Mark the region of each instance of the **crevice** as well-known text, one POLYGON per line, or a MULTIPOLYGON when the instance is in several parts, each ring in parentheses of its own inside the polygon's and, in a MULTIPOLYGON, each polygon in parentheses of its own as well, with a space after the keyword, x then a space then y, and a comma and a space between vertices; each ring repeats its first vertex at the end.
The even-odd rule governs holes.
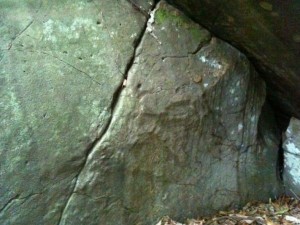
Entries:
POLYGON ((295 153, 296 152, 291 152, 287 150, 282 150, 285 152, 289 154, 294 156, 299 157, 299 154, 295 153))
POLYGON ((21 200, 25 200, 25 201, 30 198, 34 196, 42 194, 43 193, 34 193, 27 195, 28 196, 20 197, 20 194, 17 194, 6 202, 4 206, 0 209, 0 214, 8 208, 16 201, 21 200))
POLYGON ((33 23, 35 19, 34 19, 35 17, 39 12, 42 7, 42 1, 40 1, 39 4, 39 6, 35 13, 35 15, 33 19, 18 33, 13 37, 8 45, 7 49, 4 50, 10 50, 12 46, 14 41, 28 29, 33 23))
POLYGON ((65 211, 66 210, 68 205, 69 205, 69 203, 71 200, 72 195, 75 193, 75 190, 78 178, 80 174, 83 169, 82 167, 81 169, 77 175, 75 176, 73 180, 75 180, 73 186, 72 185, 71 190, 67 198, 67 200, 60 214, 57 225, 60 225, 61 222, 65 211))
POLYGON ((189 54, 194 55, 196 55, 200 50, 206 46, 210 45, 212 43, 213 39, 212 35, 210 35, 209 39, 205 40, 201 40, 197 47, 194 51, 190 52, 189 53, 189 54))
MULTIPOLYGON (((119 102, 119 99, 121 95, 121 90, 122 92, 124 85, 123 87, 124 81, 126 81, 128 78, 128 74, 134 63, 134 61, 136 57, 136 52, 141 43, 145 33, 146 33, 147 27, 147 25, 149 21, 151 12, 155 11, 155 10, 158 3, 159 2, 155 3, 151 10, 147 16, 147 20, 137 40, 135 40, 134 45, 134 51, 132 56, 126 66, 125 71, 123 75, 123 80, 113 95, 113 97, 112 102, 110 107, 113 115, 116 104, 119 102)), ((109 128, 113 116, 112 115, 111 118, 105 131, 109 128)), ((129 2, 130 2, 133 4, 130 0, 129 2)))
POLYGON ((0 210, 0 214, 10 205, 16 200, 19 198, 19 194, 16 194, 15 196, 8 200, 5 204, 0 210))
POLYGON ((161 60, 164 60, 168 58, 173 58, 177 59, 188 58, 188 55, 180 56, 178 55, 177 57, 176 55, 172 56, 166 55, 167 56, 163 56, 162 55, 161 60))
POLYGON ((143 15, 147 17, 146 18, 149 16, 148 12, 132 0, 127 0, 127 2, 129 2, 133 8, 134 9, 143 15))
MULTIPOLYGON (((243 188, 242 181, 243 177, 247 174, 246 172, 246 168, 244 164, 247 162, 248 152, 249 148, 246 147, 248 146, 244 146, 245 134, 246 130, 244 128, 241 135, 241 139, 238 148, 236 165, 237 171, 237 189, 239 194, 238 194, 240 201, 244 201, 243 192, 243 188), (246 158, 242 161, 242 157, 244 154, 246 158)), ((245 97, 246 101, 245 99, 246 104, 244 106, 242 110, 242 123, 244 127, 246 123, 245 116, 246 118, 246 111, 248 106, 251 102, 250 97, 252 93, 250 93, 252 83, 251 82, 251 76, 252 75, 248 74, 247 86, 245 90, 246 95, 245 97)), ((255 86, 253 91, 256 91, 257 86, 255 86)), ((250 69, 250 73, 253 72, 250 69)))
POLYGON ((102 140, 106 133, 109 129, 113 118, 116 106, 119 101, 121 94, 122 91, 124 87, 123 84, 126 79, 127 81, 128 75, 130 70, 134 64, 134 61, 136 57, 136 53, 138 48, 139 47, 146 32, 150 17, 150 13, 156 10, 157 4, 158 6, 159 1, 155 1, 155 3, 151 9, 151 10, 148 15, 147 13, 147 18, 143 28, 142 29, 139 36, 138 37, 134 43, 133 42, 134 48, 133 53, 127 64, 125 68, 125 72, 123 75, 123 79, 120 83, 118 87, 116 89, 113 95, 110 107, 110 117, 102 130, 98 136, 88 147, 85 152, 85 154, 83 162, 77 174, 74 179, 75 179, 74 184, 66 202, 61 212, 57 225, 60 225, 62 221, 65 212, 71 200, 74 193, 76 193, 76 189, 78 182, 79 177, 84 169, 88 161, 89 156, 92 152, 96 145, 102 140))
POLYGON ((283 177, 284 161, 284 157, 283 140, 281 136, 280 141, 278 148, 277 161, 277 167, 276 165, 277 171, 276 171, 277 173, 277 177, 280 182, 283 183, 283 177))
POLYGON ((16 33, 15 37, 13 37, 11 41, 8 45, 7 51, 8 50, 10 50, 12 46, 14 41, 22 34, 33 24, 34 20, 32 20, 25 26, 26 27, 22 29, 24 30, 21 30, 17 35, 16 33))

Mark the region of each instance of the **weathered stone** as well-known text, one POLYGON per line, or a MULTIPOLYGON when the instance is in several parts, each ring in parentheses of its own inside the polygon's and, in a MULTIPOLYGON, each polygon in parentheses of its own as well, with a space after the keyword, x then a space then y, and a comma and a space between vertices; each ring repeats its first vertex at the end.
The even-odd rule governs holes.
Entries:
POLYGON ((164 214, 180 220, 189 217, 211 213, 223 208, 236 206, 254 199, 266 200, 279 194, 279 187, 276 176, 276 163, 279 134, 273 126, 274 122, 267 106, 262 110, 265 99, 265 86, 245 56, 229 45, 211 36, 207 31, 191 21, 173 8, 162 2, 153 12, 148 22, 146 32, 137 50, 135 59, 128 75, 127 81, 113 115, 112 122, 106 133, 90 154, 87 163, 79 176, 76 187, 64 212, 61 224, 154 224, 164 214))
POLYGON ((177 219, 207 214, 223 208, 236 206, 253 199, 265 200, 281 192, 276 177, 276 166, 278 135, 271 111, 265 103, 265 85, 245 56, 228 44, 214 37, 207 31, 164 2, 157 5, 148 0, 88 1, 71 0, 55 1, 7 0, 1 6, 0 101, 0 224, 72 225, 151 224, 165 214, 177 219), (149 9, 152 15, 148 19, 149 9))
POLYGON ((285 134, 283 147, 284 149, 284 182, 286 190, 287 193, 293 196, 298 195, 296 196, 300 196, 300 140, 300 121, 295 118, 291 118, 289 126, 285 134))
POLYGON ((212 1, 202 0, 168 0, 183 10, 198 22, 223 39, 228 41, 248 55, 260 71, 267 84, 267 92, 274 106, 288 117, 291 115, 300 118, 300 88, 300 69, 299 65, 300 57, 300 1, 296 0, 286 1, 278 1, 274 0, 262 1, 247 1, 233 0, 229 1, 217 0, 212 1))
POLYGON ((50 225, 57 224, 69 197, 73 190, 78 174, 85 162, 86 156, 94 142, 99 139, 110 121, 113 98, 123 81, 123 75, 133 56, 134 46, 145 27, 146 17, 125 0, 117 1, 100 1, 58 0, 54 1, 8 0, 0 2, 0 94, 1 98, 0 107, 0 224, 7 225, 41 224, 50 225))

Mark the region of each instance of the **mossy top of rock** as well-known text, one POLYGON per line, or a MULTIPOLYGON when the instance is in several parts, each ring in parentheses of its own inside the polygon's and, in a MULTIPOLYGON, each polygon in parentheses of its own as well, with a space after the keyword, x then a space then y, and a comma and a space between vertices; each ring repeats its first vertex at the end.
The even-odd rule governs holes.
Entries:
POLYGON ((169 10, 165 4, 160 4, 163 6, 155 12, 155 22, 159 25, 171 23, 175 25, 175 26, 179 28, 188 29, 189 31, 195 39, 204 39, 208 36, 208 32, 202 32, 205 30, 199 29, 197 26, 196 28, 192 22, 191 24, 191 20, 182 13, 177 10, 169 10))

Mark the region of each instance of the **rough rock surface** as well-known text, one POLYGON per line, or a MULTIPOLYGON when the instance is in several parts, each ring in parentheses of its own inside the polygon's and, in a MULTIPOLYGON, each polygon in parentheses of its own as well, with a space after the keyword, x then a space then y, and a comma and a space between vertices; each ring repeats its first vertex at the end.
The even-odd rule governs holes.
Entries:
POLYGON ((128 1, 100 1, 58 0, 54 1, 9 0, 0 2, 0 97, 0 206, 0 224, 6 225, 43 224, 57 224, 70 195, 73 191, 78 174, 85 162, 88 153, 93 145, 101 136, 109 124, 115 94, 122 85, 125 72, 132 59, 136 43, 143 30, 147 20, 144 14, 136 10, 128 1))
POLYGON ((265 88, 264 84, 246 58, 234 48, 223 42, 211 37, 209 33, 183 16, 176 10, 164 4, 160 4, 152 13, 155 17, 150 18, 145 34, 136 52, 135 59, 128 75, 127 81, 115 110, 112 122, 106 133, 91 153, 85 166, 80 175, 74 192, 64 212, 61 224, 75 224, 78 220, 82 224, 152 224, 162 215, 169 215, 177 219, 210 213, 221 208, 238 205, 252 199, 265 199, 278 193, 275 164, 277 143, 272 130, 263 125, 264 139, 259 139, 257 131, 258 119, 262 119, 261 123, 268 123, 266 119, 260 116, 265 97, 265 88))
POLYGON ((289 126, 286 132, 285 133, 285 140, 283 144, 284 152, 284 182, 286 190, 286 192, 293 196, 298 195, 296 196, 300 196, 300 140, 300 121, 295 118, 292 118, 290 122, 289 126))
POLYGON ((280 190, 276 177, 277 139, 276 128, 272 127, 273 122, 270 109, 265 105, 265 85, 244 55, 224 42, 212 37, 208 32, 163 2, 157 6, 152 2, 140 0, 130 1, 58 1, 14 1, 10 0, 1 2, 0 76, 1 113, 0 162, 0 224, 90 225, 97 224, 151 224, 164 215, 169 215, 176 219, 211 213, 221 208, 240 205, 251 199, 265 199, 277 195, 280 190), (151 9, 151 17, 146 16, 151 9))
POLYGON ((216 0, 212 1, 202 0, 168 0, 176 5, 190 15, 198 22, 206 27, 215 34, 231 43, 235 46, 247 53, 247 54, 261 71, 268 88, 267 92, 275 107, 280 110, 288 116, 293 115, 300 118, 300 88, 300 69, 299 65, 300 57, 300 1, 296 0, 284 1, 269 0, 249 1, 232 0, 230 1, 216 0))

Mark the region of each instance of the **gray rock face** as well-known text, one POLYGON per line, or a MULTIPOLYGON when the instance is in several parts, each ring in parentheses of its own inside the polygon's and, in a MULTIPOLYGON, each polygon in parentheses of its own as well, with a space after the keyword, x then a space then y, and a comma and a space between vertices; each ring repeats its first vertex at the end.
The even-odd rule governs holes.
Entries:
POLYGON ((283 1, 270 0, 266 1, 261 0, 257 1, 247 1, 233 0, 229 1, 217 0, 212 1, 204 0, 168 0, 190 15, 198 22, 223 39, 228 41, 248 54, 259 69, 266 82, 268 90, 268 94, 275 107, 289 117, 292 115, 300 119, 300 88, 300 69, 299 65, 300 57, 300 1, 297 0, 283 1))
POLYGON ((267 199, 278 194, 281 190, 276 178, 276 165, 278 136, 270 110, 265 103, 265 85, 244 55, 226 43, 215 38, 207 31, 164 2, 157 4, 147 1, 45 1, 35 4, 29 1, 5 1, 0 13, 3 19, 0 57, 1 130, 0 143, 0 224, 90 225, 97 224, 152 224, 164 214, 180 220, 186 217, 208 214, 226 207, 233 207, 254 199, 267 199))
POLYGON ((146 17, 126 1, 32 1, 28 0, 20 1, 1 1, 0 46, 0 94, 1 98, 0 107, 0 224, 23 224, 56 224, 60 217, 69 197, 73 190, 77 176, 85 162, 86 156, 94 142, 101 137, 110 120, 114 95, 122 84, 125 71, 132 58, 135 43, 138 39, 146 23, 146 17))
POLYGON ((285 140, 283 145, 284 151, 284 181, 287 194, 288 193, 292 195, 292 196, 296 195, 300 196, 300 140, 300 121, 294 118, 292 118, 290 122, 289 126, 286 132, 285 133, 285 140))
MULTIPOLYGON (((101 140, 92 151, 84 168, 79 176, 74 193, 71 197, 62 219, 62 224, 75 224, 78 220, 82 224, 152 224, 161 216, 169 215, 177 219, 211 213, 222 208, 238 205, 252 199, 265 199, 278 193, 278 189, 275 171, 276 152, 277 144, 271 132, 264 126, 264 139, 258 138, 257 127, 265 97, 265 86, 246 58, 235 49, 223 42, 214 38, 205 30, 187 19, 176 10, 163 3, 152 13, 153 17, 149 20, 146 32, 137 50, 135 59, 114 114, 111 125, 101 140)), ((262 123, 269 123, 262 116, 262 123)))

